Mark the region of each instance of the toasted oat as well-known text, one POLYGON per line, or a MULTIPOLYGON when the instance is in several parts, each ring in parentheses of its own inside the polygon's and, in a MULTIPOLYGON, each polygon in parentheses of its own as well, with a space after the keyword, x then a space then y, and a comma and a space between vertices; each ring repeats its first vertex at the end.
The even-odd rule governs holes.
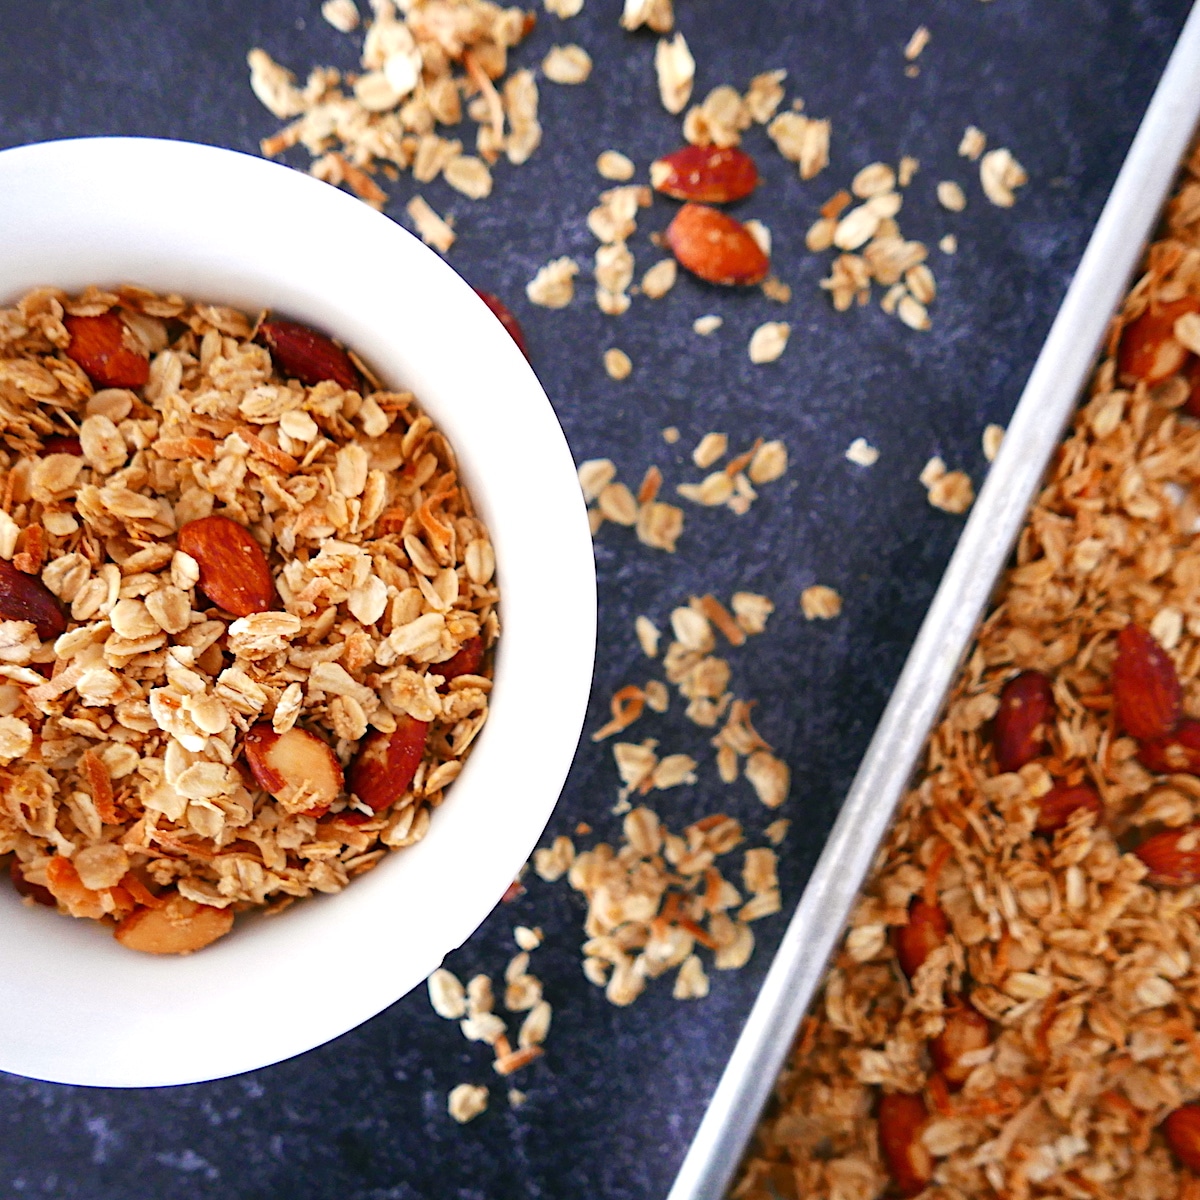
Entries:
POLYGON ((944 254, 951 255, 957 253, 958 244, 957 237, 953 234, 946 234, 938 241, 939 248, 944 254))
POLYGON ((446 968, 438 968, 429 978, 427 983, 431 1004, 438 1015, 446 1019, 460 1020, 466 1013, 465 989, 457 977, 446 968))
POLYGON ((1007 148, 999 148, 985 153, 980 161, 980 178, 986 197, 994 204, 1001 207, 1011 207, 1015 200, 1014 190, 1028 182, 1028 175, 1007 148))
POLYGON ((904 49, 904 57, 911 62, 916 60, 930 41, 930 32, 926 26, 920 25, 914 31, 904 49))
POLYGON ((635 629, 638 641, 644 654, 648 657, 653 658, 657 657, 660 633, 648 617, 640 615, 635 619, 635 629))
POLYGON ((927 331, 932 327, 925 305, 912 295, 906 292, 900 296, 896 308, 897 314, 902 322, 910 328, 920 331, 927 331))
POLYGON ((407 203, 406 210, 412 221, 417 232, 424 242, 445 254, 456 240, 456 236, 450 224, 436 213, 420 195, 416 195, 407 203))
POLYGON ((770 121, 784 98, 783 81, 788 73, 783 68, 761 73, 753 77, 743 99, 746 110, 754 122, 764 125, 770 121))
POLYGON ((842 608, 842 598, 836 590, 824 585, 811 585, 802 592, 800 602, 806 620, 823 619, 831 619, 840 615, 842 608))
POLYGON ((606 150, 599 155, 596 164, 597 171, 603 178, 614 181, 623 182, 632 179, 635 173, 635 167, 632 161, 626 156, 618 151, 606 150))
POLYGON ((696 466, 704 469, 714 464, 727 453, 728 439, 724 433, 710 432, 705 434, 692 452, 692 459, 696 466))
POLYGON ((652 299, 658 299, 665 295, 674 286, 677 276, 677 263, 672 257, 660 261, 649 268, 643 276, 641 286, 643 294, 652 299))
POLYGON ((791 329, 790 324, 782 322, 767 322, 754 329, 749 345, 748 351, 751 362, 759 365, 775 361, 781 356, 787 345, 791 329))
POLYGON ((791 823, 788 819, 782 818, 773 822, 767 826, 764 832, 767 838, 773 845, 778 846, 784 841, 791 823))
POLYGON ((896 173, 889 165, 881 162, 875 162, 861 169, 855 176, 851 184, 851 190, 854 195, 862 199, 867 199, 876 195, 891 192, 896 184, 896 173))
POLYGON ((571 258, 565 256, 554 260, 541 267, 534 278, 526 287, 526 293, 531 302, 544 307, 559 309, 569 305, 574 295, 574 278, 580 268, 571 258))
POLYGON ((542 69, 547 79, 557 84, 574 85, 584 83, 590 75, 592 68, 592 59, 585 49, 575 44, 552 47, 543 60, 542 69))
POLYGON ((628 487, 624 483, 615 482, 607 485, 599 492, 598 505, 605 518, 617 524, 630 527, 637 523, 639 507, 628 487))
POLYGON ((709 314, 697 318, 693 323, 693 331, 702 336, 708 336, 720 328, 723 323, 723 318, 718 315, 713 314, 709 314))
POLYGON ((563 19, 568 19, 577 15, 582 11, 584 0, 543 0, 546 11, 563 19))
POLYGON ((909 155, 903 155, 900 160, 897 172, 898 187, 904 188, 909 185, 919 169, 919 160, 909 155))
POLYGON ((929 489, 947 473, 947 467, 943 459, 939 456, 933 456, 926 463, 919 476, 919 480, 923 486, 929 489))
POLYGON ((524 926, 515 926, 514 931, 514 939, 521 950, 532 951, 542 944, 543 934, 540 928, 531 928, 524 926))
POLYGON ((777 808, 783 803, 787 796, 790 786, 790 771, 786 763, 764 750, 756 750, 748 757, 745 768, 746 777, 751 783, 760 801, 769 808, 777 808))
POLYGON ((788 458, 785 444, 780 440, 760 443, 754 451, 748 467, 748 475, 751 482, 759 485, 777 480, 787 471, 788 458))
POLYGON ((986 135, 974 125, 966 127, 958 148, 958 154, 975 162, 985 150, 987 142, 986 135))
POLYGON ((639 542, 652 548, 662 549, 671 553, 675 551, 678 539, 683 530, 684 514, 679 507, 661 502, 655 501, 641 505, 638 514, 636 532, 639 542))
POLYGON ((662 431, 662 436, 664 441, 669 444, 675 444, 681 436, 679 430, 673 426, 667 426, 662 431))
POLYGON ((767 131, 785 159, 798 163, 801 179, 813 179, 828 163, 831 121, 808 117, 796 112, 786 112, 775 117, 768 126, 767 131))
POLYGON ((951 212, 962 212, 966 205, 966 197, 960 185, 953 181, 944 180, 938 183, 936 191, 938 200, 942 207, 951 212))
POLYGON ((982 436, 982 447, 985 458, 988 462, 993 462, 999 451, 1005 432, 1005 428, 997 424, 989 424, 985 429, 982 436))
POLYGON ((855 438, 846 451, 844 457, 851 462, 861 466, 868 467, 873 465, 878 461, 879 455, 878 449, 870 444, 864 437, 855 438))
POLYGON ((340 32, 349 33, 356 29, 360 23, 360 15, 353 0, 324 0, 321 9, 322 16, 328 23, 340 32))
POLYGON ((770 276, 760 284, 760 289, 767 298, 777 302, 786 304, 791 301, 792 293, 791 287, 774 276, 770 276))
POLYGON ((585 460, 578 468, 578 476, 585 500, 589 504, 598 497, 605 487, 615 479, 616 468, 610 459, 585 460))
POLYGON ((751 635, 760 634, 764 631, 767 619, 774 610, 774 605, 767 596, 743 591, 734 593, 731 599, 731 606, 738 624, 743 631, 751 635))
POLYGON ((632 31, 644 26, 657 33, 663 34, 672 32, 674 25, 673 0, 624 0, 624 7, 620 22, 622 28, 632 31))
POLYGON ((614 380, 620 381, 628 378, 632 371, 632 362, 626 353, 618 348, 609 348, 603 355, 604 366, 607 374, 614 380))
POLYGON ((668 113, 677 114, 683 110, 691 95, 695 72, 695 62, 682 33, 676 33, 672 39, 663 38, 656 44, 655 65, 661 102, 668 113))
POLYGON ((450 1116, 460 1124, 465 1124, 484 1112, 488 1106, 489 1092, 486 1086, 464 1084, 457 1085, 449 1094, 447 1108, 450 1116))
POLYGON ((553 882, 564 875, 568 871, 575 859, 575 849, 570 839, 564 836, 558 836, 550 847, 537 850, 534 857, 534 868, 539 877, 548 882, 553 882))

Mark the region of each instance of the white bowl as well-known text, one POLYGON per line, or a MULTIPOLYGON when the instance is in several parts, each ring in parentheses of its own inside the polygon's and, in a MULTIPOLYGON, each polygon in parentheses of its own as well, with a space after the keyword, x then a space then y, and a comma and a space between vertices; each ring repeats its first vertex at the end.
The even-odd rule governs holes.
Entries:
POLYGON ((590 535, 570 453, 545 394, 507 333, 455 272, 405 230, 351 197, 288 168, 224 150, 184 143, 136 139, 88 139, 35 145, 0 152, 0 304, 44 283, 70 289, 130 282, 256 310, 264 306, 334 333, 359 352, 392 386, 408 386, 455 446, 467 484, 495 542, 502 622, 490 719, 422 843, 392 854, 340 894, 303 900, 276 918, 242 917, 229 936, 191 957, 157 958, 125 950, 98 924, 22 905, 15 894, 0 888, 0 1069, 44 1080, 102 1086, 150 1086, 202 1081, 268 1065, 316 1046, 367 1020, 417 985, 482 922, 530 854, 558 798, 576 747, 589 690, 595 642, 595 587, 590 535))

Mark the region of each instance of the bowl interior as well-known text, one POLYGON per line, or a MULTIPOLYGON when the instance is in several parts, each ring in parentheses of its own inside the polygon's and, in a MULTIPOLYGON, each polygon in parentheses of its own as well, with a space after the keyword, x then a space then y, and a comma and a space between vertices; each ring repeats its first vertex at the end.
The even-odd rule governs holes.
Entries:
POLYGON ((0 303, 10 303, 31 286, 134 283, 258 311, 262 306, 333 332, 361 354, 390 385, 409 387, 455 447, 470 493, 495 542, 502 628, 490 718, 422 843, 391 855, 339 895, 305 900, 276 918, 242 917, 234 933, 192 957, 157 959, 123 949, 102 926, 26 906, 0 888, 0 1069, 46 1080, 116 1087, 196 1082, 263 1066, 320 1044, 374 1015, 423 980, 486 916, 532 850, 557 800, 578 740, 590 683, 595 637, 595 589, 591 543, 570 453, 545 394, 506 333, 453 270, 406 231, 354 199, 295 171, 228 151, 182 143, 134 139, 90 139, 36 145, 0 153, 0 303))

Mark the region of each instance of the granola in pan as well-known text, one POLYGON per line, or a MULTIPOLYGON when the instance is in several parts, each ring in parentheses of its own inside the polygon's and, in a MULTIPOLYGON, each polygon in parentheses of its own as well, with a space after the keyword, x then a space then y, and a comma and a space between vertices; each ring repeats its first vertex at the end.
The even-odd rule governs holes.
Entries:
POLYGON ((12 882, 28 900, 112 924, 124 946, 160 954, 195 950, 229 931, 236 912, 255 907, 275 911, 312 892, 336 892, 392 849, 418 842, 487 716, 491 649, 499 631, 492 545, 459 480, 453 451, 410 393, 385 390, 362 363, 324 335, 301 325, 129 287, 72 296, 44 287, 0 312, 0 853, 9 854, 12 882))
POLYGON ((1200 547, 1200 155, 1192 155, 1142 276, 1126 299, 1089 392, 1020 537, 1017 552, 905 800, 759 1128, 732 1196, 867 1200, 885 1193, 949 1197, 1200 1197, 1200 547))

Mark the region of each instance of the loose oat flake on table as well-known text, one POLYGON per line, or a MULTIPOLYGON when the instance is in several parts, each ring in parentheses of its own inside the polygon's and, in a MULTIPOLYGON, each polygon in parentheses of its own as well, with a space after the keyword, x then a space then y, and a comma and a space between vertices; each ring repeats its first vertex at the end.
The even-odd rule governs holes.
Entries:
POLYGON ((241 910, 276 911, 314 892, 335 893, 388 852, 420 840, 488 714, 490 648, 498 635, 493 547, 458 479, 454 452, 410 393, 384 389, 360 361, 323 334, 292 322, 127 287, 72 296, 52 288, 37 289, 0 314, 0 850, 8 855, 12 882, 28 901, 109 924, 122 945, 156 954, 193 951, 228 932, 241 910))
MULTIPOLYGON (((1185 317, 1200 311, 1200 152, 1195 152, 1106 344, 1106 353, 1020 537, 1017 550, 938 724, 783 1072, 731 1195, 749 1200, 897 1195, 945 1198, 1116 1197, 1195 1200, 1200 1194, 1200 559, 1196 541, 1200 499, 1200 369, 1185 317)), ((974 158, 984 149, 981 135, 962 151, 974 158)))

